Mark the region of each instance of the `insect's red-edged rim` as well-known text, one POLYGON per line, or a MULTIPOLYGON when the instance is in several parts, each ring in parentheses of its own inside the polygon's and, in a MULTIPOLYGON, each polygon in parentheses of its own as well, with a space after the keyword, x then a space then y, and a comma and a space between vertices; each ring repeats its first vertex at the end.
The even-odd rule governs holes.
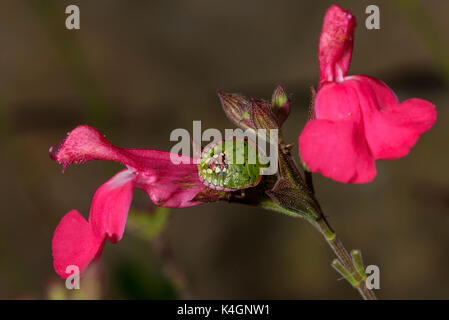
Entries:
POLYGON ((262 175, 259 175, 259 176, 255 183, 243 186, 239 188, 226 188, 221 186, 217 186, 207 182, 198 174, 198 176, 200 180, 203 184, 209 188, 219 191, 231 192, 245 189, 257 186, 260 182, 262 178, 262 175))

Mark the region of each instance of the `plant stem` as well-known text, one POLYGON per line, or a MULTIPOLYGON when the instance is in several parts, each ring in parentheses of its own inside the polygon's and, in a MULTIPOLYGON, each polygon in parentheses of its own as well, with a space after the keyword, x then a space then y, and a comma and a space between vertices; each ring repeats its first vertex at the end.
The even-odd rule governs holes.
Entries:
MULTIPOLYGON (((362 297, 366 300, 377 300, 374 292, 366 287, 366 276, 361 258, 361 253, 357 250, 352 252, 353 256, 350 255, 327 221, 323 213, 320 205, 315 196, 312 173, 308 169, 304 163, 302 163, 304 171, 304 178, 303 180, 290 152, 290 148, 286 148, 281 135, 283 134, 279 133, 280 148, 279 157, 280 176, 289 180, 291 184, 295 184, 300 192, 307 188, 309 199, 314 204, 309 207, 315 212, 309 216, 306 215, 302 216, 311 223, 323 236, 338 258, 332 265, 352 286, 358 290, 362 297)), ((301 212, 299 207, 297 213, 301 212)))
POLYGON ((323 236, 338 258, 341 263, 344 267, 355 280, 355 283, 351 283, 359 292, 363 299, 368 300, 375 300, 377 299, 373 291, 367 288, 366 285, 365 280, 362 275, 358 272, 356 267, 351 257, 351 256, 343 245, 340 239, 336 235, 323 215, 320 219, 316 220, 309 220, 314 227, 320 231, 323 236))

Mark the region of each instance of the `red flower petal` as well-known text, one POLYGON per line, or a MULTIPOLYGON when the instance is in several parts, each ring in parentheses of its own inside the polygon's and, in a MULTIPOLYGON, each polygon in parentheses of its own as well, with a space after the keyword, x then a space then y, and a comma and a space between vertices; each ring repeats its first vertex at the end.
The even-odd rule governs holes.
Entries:
POLYGON ((299 138, 299 147, 301 158, 307 165, 312 172, 318 172, 327 177, 340 182, 347 183, 366 183, 372 181, 376 175, 376 170, 374 160, 367 146, 363 133, 363 128, 353 121, 347 121, 311 120, 306 125, 299 138))
POLYGON ((91 226, 82 216, 78 211, 72 210, 64 216, 58 225, 54 233, 52 243, 52 250, 54 262, 54 268, 57 274, 63 278, 67 278, 71 274, 66 272, 68 266, 77 266, 82 273, 95 256, 100 254, 104 243, 104 238, 96 234, 93 230, 91 226))
POLYGON ((339 121, 346 120, 360 122, 362 118, 359 101, 359 96, 356 88, 346 81, 339 83, 330 82, 323 85, 316 95, 314 108, 315 114, 315 118, 320 119, 325 119, 335 121, 339 121))
POLYGON ((358 84, 358 93, 365 126, 365 135, 372 153, 376 159, 392 160, 406 156, 422 134, 431 128, 435 123, 437 116, 436 110, 434 105, 427 101, 415 98, 407 100, 399 104, 393 92, 383 83, 375 79, 364 76, 352 76, 350 81, 356 81, 358 84))
POLYGON ((346 81, 339 83, 325 83, 318 92, 315 101, 315 120, 309 121, 299 137, 299 148, 301 157, 312 172, 319 172, 325 176, 340 182, 349 183, 364 183, 372 181, 376 174, 375 164, 365 139, 364 130, 358 95, 356 88, 346 81))
POLYGON ((54 155, 52 155, 53 147, 50 148, 50 156, 59 163, 63 164, 63 168, 65 169, 67 165, 74 163, 82 163, 91 160, 99 160, 118 161, 127 164, 132 160, 129 159, 121 153, 120 149, 115 147, 107 141, 103 135, 94 128, 85 125, 83 126, 79 126, 72 130, 56 151, 54 155))
POLYGON ((90 212, 89 222, 98 236, 103 237, 107 236, 112 243, 115 243, 122 238, 133 194, 134 184, 134 180, 137 174, 129 170, 124 170, 117 174, 97 190, 94 196, 90 212))
POLYGON ((188 207, 201 204, 201 202, 191 202, 190 200, 205 187, 198 178, 197 166, 192 158, 183 156, 177 157, 179 164, 174 164, 171 159, 172 153, 155 150, 127 149, 118 148, 109 143, 100 132, 90 126, 79 126, 70 133, 52 157, 56 161, 63 164, 65 168, 68 164, 85 162, 91 160, 98 160, 117 161, 134 170, 137 175, 135 182, 137 187, 147 192, 153 202, 158 206, 173 207, 188 207))
POLYGON ((136 186, 147 193, 155 205, 159 206, 175 208, 195 206, 201 204, 201 202, 192 202, 193 197, 205 188, 199 179, 197 165, 192 163, 193 159, 186 157, 181 158, 188 164, 173 164, 170 158, 172 153, 152 150, 126 149, 127 152, 138 161, 143 169, 136 180, 136 186))
POLYGON ((324 20, 319 43, 319 48, 320 82, 320 86, 325 82, 342 81, 348 70, 352 56, 353 42, 353 34, 356 24, 355 17, 348 11, 342 9, 336 5, 332 5, 327 11, 324 20))
POLYGON ((76 211, 72 211, 63 218, 55 231, 52 243, 55 270, 61 277, 65 278, 69 276, 66 272, 67 265, 77 265, 82 273, 91 260, 100 255, 104 243, 107 237, 113 244, 122 238, 133 193, 134 186, 145 190, 156 205, 170 207, 186 207, 201 204, 201 202, 191 202, 195 195, 206 188, 198 178, 197 166, 191 157, 174 157, 182 163, 174 164, 171 158, 173 154, 166 152, 154 150, 121 149, 112 145, 96 130, 87 126, 81 126, 74 129, 63 142, 52 158, 66 167, 68 164, 84 162, 90 160, 99 160, 118 161, 124 164, 127 168, 117 174, 97 190, 91 206, 89 223, 76 211))

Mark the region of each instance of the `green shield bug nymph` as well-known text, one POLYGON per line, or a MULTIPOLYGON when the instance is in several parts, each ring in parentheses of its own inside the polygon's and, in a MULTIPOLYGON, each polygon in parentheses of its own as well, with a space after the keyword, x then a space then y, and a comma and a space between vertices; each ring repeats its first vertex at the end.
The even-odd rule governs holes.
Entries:
POLYGON ((230 191, 234 191, 244 189, 255 186, 259 183, 262 177, 260 170, 261 167, 258 160, 257 148, 253 143, 245 140, 232 140, 228 141, 221 141, 206 148, 202 153, 198 163, 198 170, 199 178, 203 184, 210 188, 217 190, 230 191))

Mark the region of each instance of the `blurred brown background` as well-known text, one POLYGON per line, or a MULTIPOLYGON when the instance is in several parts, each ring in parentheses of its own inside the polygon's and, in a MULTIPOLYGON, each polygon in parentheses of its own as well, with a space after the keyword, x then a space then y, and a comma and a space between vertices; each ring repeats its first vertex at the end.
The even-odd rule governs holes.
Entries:
MULTIPOLYGON (((361 248, 366 263, 379 265, 381 274, 380 299, 449 299, 449 200, 448 141, 449 135, 448 2, 439 0, 423 1, 237 1, 233 0, 145 1, 105 0, 85 1, 3 0, 0 4, 0 132, 1 136, 0 163, 2 169, 0 229, 0 298, 49 298, 52 285, 64 285, 53 271, 50 244, 53 230, 64 214, 75 207, 87 217, 92 195, 121 165, 113 163, 97 162, 69 167, 65 174, 48 156, 49 146, 60 142, 67 132, 80 124, 89 124, 101 130, 116 146, 170 150, 169 132, 180 127, 191 130, 192 120, 202 120, 203 129, 233 127, 222 112, 216 93, 217 89, 268 99, 277 82, 283 84, 293 96, 292 113, 284 128, 286 139, 294 144, 306 120, 310 86, 318 83, 317 46, 324 12, 334 2, 354 13, 358 20, 351 74, 365 74, 384 80, 402 99, 417 97, 432 101, 438 108, 438 120, 434 128, 423 136, 408 157, 393 162, 377 162, 378 175, 373 183, 365 185, 343 185, 316 175, 315 182, 318 196, 330 221, 348 248, 361 248), (381 29, 369 31, 364 27, 365 7, 377 3, 381 12, 381 29), (65 6, 77 3, 81 12, 81 30, 65 30, 65 6)), ((165 231, 153 244, 143 240, 129 230, 118 244, 107 243, 98 270, 100 284, 85 295, 95 298, 195 298, 356 299, 358 295, 330 266, 333 254, 319 234, 304 221, 248 207, 220 203, 185 209, 172 210, 165 231), (176 290, 177 283, 183 279, 183 290, 176 290)), ((133 205, 139 211, 153 210, 149 198, 136 190, 133 205)), ((80 286, 88 288, 90 284, 82 280, 80 286)))

